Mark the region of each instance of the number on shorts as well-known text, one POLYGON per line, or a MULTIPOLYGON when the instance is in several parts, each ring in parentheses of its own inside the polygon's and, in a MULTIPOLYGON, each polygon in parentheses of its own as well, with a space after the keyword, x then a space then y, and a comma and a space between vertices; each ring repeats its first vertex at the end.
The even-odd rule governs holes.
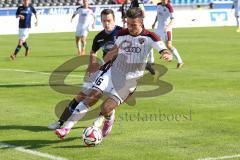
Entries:
POLYGON ((99 77, 96 81, 96 85, 100 85, 104 79, 100 77, 100 79, 99 77))

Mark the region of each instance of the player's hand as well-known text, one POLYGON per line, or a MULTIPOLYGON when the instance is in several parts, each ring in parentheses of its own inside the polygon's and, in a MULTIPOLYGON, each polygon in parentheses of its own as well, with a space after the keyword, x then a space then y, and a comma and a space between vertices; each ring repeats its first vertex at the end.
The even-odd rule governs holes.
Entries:
POLYGON ((35 24, 35 26, 38 26, 38 21, 36 21, 35 24))
POLYGON ((95 29, 95 24, 92 24, 92 29, 95 29))
POLYGON ((89 76, 93 73, 95 73, 98 69, 99 71, 100 65, 99 63, 98 63, 93 63, 89 65, 88 70, 89 76))
POLYGON ((18 17, 22 20, 24 20, 26 18, 22 15, 18 15, 18 17))
POLYGON ((159 58, 166 60, 167 61, 171 61, 173 58, 172 53, 168 50, 163 50, 161 53, 161 57, 159 58))

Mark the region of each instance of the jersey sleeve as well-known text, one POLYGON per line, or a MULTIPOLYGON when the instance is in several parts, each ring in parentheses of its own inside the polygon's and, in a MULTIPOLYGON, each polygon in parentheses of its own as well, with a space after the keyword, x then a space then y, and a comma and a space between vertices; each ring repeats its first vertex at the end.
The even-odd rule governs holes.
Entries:
POLYGON ((166 6, 169 10, 170 14, 170 19, 174 19, 174 11, 172 6, 169 2, 166 6))
POLYGON ((18 16, 20 13, 20 8, 19 6, 16 12, 16 16, 18 16))
POLYGON ((31 6, 32 13, 36 14, 37 12, 33 6, 31 6))
POLYGON ((74 13, 75 14, 79 14, 81 10, 80 6, 79 8, 76 9, 74 13))
POLYGON ((98 39, 98 36, 96 36, 93 41, 92 47, 92 51, 96 52, 95 53, 99 50, 100 46, 98 42, 97 43, 98 39))
POLYGON ((164 43, 162 40, 161 42, 161 40, 155 33, 151 32, 150 31, 149 36, 151 39, 151 47, 157 50, 159 53, 163 50, 167 49, 167 48, 164 43))

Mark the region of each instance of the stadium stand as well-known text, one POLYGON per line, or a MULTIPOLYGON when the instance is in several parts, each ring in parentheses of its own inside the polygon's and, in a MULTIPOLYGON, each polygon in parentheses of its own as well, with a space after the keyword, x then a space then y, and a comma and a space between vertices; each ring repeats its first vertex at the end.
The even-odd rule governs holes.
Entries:
MULTIPOLYGON (((34 7, 51 6, 73 6, 78 5, 78 0, 32 0, 32 3, 34 7)), ((212 3, 214 4, 217 3, 232 4, 232 0, 172 0, 172 4, 175 5, 208 5, 212 3)), ((23 0, 0 0, 0 8, 16 7, 20 5, 21 5, 22 1, 23 0)), ((123 1, 117 0, 95 0, 90 3, 90 4, 99 5, 116 4, 123 1)), ((149 3, 152 1, 148 0, 144 0, 145 3, 149 3)))

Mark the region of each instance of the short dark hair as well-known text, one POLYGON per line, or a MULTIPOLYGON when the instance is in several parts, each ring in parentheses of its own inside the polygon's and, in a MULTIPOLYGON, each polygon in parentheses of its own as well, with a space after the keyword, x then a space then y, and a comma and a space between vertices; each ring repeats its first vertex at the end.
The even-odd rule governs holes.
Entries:
POLYGON ((102 10, 101 14, 101 18, 103 15, 107 15, 112 14, 112 15, 115 20, 115 16, 114 13, 112 9, 106 9, 102 10))
POLYGON ((128 18, 134 18, 132 19, 139 18, 144 18, 144 15, 142 9, 137 7, 133 7, 133 8, 128 9, 126 15, 128 18))

